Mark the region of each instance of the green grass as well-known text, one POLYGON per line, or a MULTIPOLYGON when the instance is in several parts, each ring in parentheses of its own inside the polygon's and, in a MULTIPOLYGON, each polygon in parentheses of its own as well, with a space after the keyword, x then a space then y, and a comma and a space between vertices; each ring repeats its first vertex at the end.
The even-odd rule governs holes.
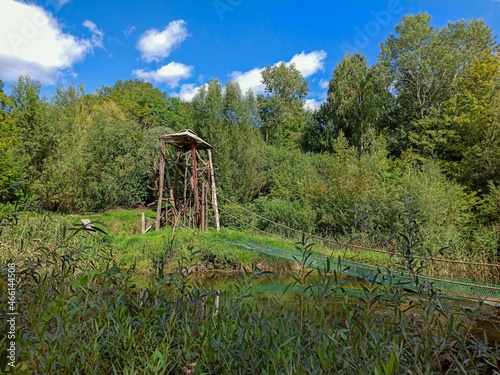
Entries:
MULTIPOLYGON (((172 227, 161 228, 158 232, 153 228, 145 234, 141 234, 141 212, 145 212, 146 216, 154 220, 155 213, 151 211, 129 210, 112 210, 99 214, 73 215, 65 217, 67 224, 78 224, 82 218, 86 218, 95 222, 105 224, 100 226, 103 230, 107 232, 106 241, 115 251, 118 263, 123 266, 136 262, 141 268, 147 268, 151 258, 165 250, 169 246, 172 236, 172 227)), ((237 263, 244 266, 248 266, 256 262, 265 262, 280 266, 286 263, 242 248, 231 244, 231 242, 248 242, 255 241, 270 245, 291 249, 295 247, 287 242, 260 235, 223 228, 217 233, 213 227, 204 232, 180 228, 176 228, 173 243, 174 254, 171 260, 172 265, 196 252, 194 260, 200 261, 204 258, 209 258, 223 265, 237 263)))
MULTIPOLYGON (((75 218, 77 222, 83 218, 101 222, 106 225, 103 229, 107 231, 118 251, 125 256, 136 255, 157 249, 170 239, 172 227, 161 228, 157 233, 153 228, 146 234, 140 234, 141 212, 145 212, 147 217, 155 220, 155 212, 148 210, 144 211, 138 210, 112 210, 101 214, 83 215, 76 215, 68 216, 67 219, 75 218)), ((237 243, 258 242, 266 245, 295 250, 295 244, 300 244, 301 238, 284 240, 250 231, 234 230, 223 228, 218 233, 211 227, 205 232, 196 231, 187 229, 177 228, 175 232, 176 239, 175 243, 176 247, 182 250, 191 246, 195 246, 202 252, 212 252, 218 255, 231 256, 239 260, 244 264, 249 264, 255 260, 255 256, 249 252, 231 244, 231 242, 237 243)), ((314 251, 335 257, 340 256, 347 259, 352 259, 360 261, 386 262, 390 259, 389 255, 363 250, 353 250, 340 247, 333 249, 329 249, 317 243, 314 247, 314 251)))

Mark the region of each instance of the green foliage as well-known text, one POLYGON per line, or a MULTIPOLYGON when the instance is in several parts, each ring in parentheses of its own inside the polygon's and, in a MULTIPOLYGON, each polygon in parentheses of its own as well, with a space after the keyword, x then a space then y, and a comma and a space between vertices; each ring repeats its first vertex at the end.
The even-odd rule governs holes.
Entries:
POLYGON ((137 80, 132 80, 122 81, 118 80, 112 87, 104 87, 99 91, 98 95, 103 98, 112 100, 133 120, 139 123, 143 128, 162 127, 166 127, 177 130, 182 129, 186 126, 187 116, 184 106, 179 99, 168 97, 166 93, 156 88, 150 83, 137 80))
POLYGON ((56 113, 63 112, 69 117, 59 139, 57 150, 47 158, 47 164, 39 181, 34 184, 34 189, 40 197, 43 206, 64 211, 91 211, 124 205, 134 205, 145 202, 148 194, 147 187, 151 182, 153 176, 150 167, 152 160, 148 160, 144 155, 151 155, 151 151, 155 149, 155 136, 160 134, 162 130, 142 130, 138 124, 128 119, 117 105, 113 101, 95 102, 84 100, 83 93, 75 96, 71 88, 66 94, 60 91, 59 96, 67 96, 66 105, 61 109, 55 109, 56 113))
POLYGON ((353 55, 347 54, 334 70, 332 78, 329 84, 328 96, 326 101, 315 115, 314 120, 309 122, 304 134, 303 149, 317 152, 326 151, 333 152, 333 140, 342 132, 351 144, 362 150, 366 145, 369 129, 373 129, 383 114, 383 107, 391 100, 389 92, 385 90, 377 76, 377 71, 373 68, 369 68, 366 57, 357 53, 353 55), (321 141, 318 145, 318 137, 321 141))
MULTIPOLYGON (((166 121, 166 113, 173 113, 172 109, 167 107, 168 98, 162 93, 148 85, 137 82, 118 83, 116 87, 105 91, 101 96, 85 95, 83 86, 58 87, 50 102, 39 98, 41 84, 22 76, 13 90, 8 106, 12 110, 7 114, 2 110, 1 132, 3 136, 0 146, 0 164, 5 170, 1 177, 2 201, 12 199, 8 192, 9 186, 22 180, 24 175, 28 176, 34 194, 40 197, 39 203, 46 208, 65 211, 91 211, 123 205, 128 206, 146 202, 151 199, 148 187, 153 185, 158 155, 155 151, 158 147, 157 136, 166 131, 157 120, 159 115, 166 121), (136 93, 138 100, 136 109, 152 108, 150 114, 137 113, 133 116, 128 111, 136 93), (106 97, 115 97, 121 106, 106 97)), ((2 98, 2 108, 7 106, 6 98, 2 98)))
POLYGON ((500 82, 500 60, 492 51, 488 50, 475 58, 466 71, 452 87, 457 93, 445 103, 443 114, 436 113, 415 123, 417 133, 410 136, 422 156, 437 158, 449 175, 455 177, 472 191, 486 193, 488 181, 498 182, 499 169, 498 160, 499 139, 497 135, 500 122, 500 82))
MULTIPOLYGON (((254 201, 254 208, 263 216, 268 219, 295 229, 304 231, 307 233, 314 232, 316 228, 316 215, 310 204, 307 202, 291 201, 281 198, 260 197, 254 201)), ((280 232, 280 228, 276 228, 267 222, 262 220, 258 225, 260 229, 265 231, 280 232)), ((286 237, 287 234, 287 230, 281 231, 286 237)))
POLYGON ((332 156, 324 155, 320 158, 316 158, 317 167, 322 177, 323 182, 311 188, 311 198, 318 216, 318 226, 323 234, 336 235, 341 235, 345 232, 359 231, 360 227, 356 222, 357 212, 369 213, 374 225, 379 225, 390 230, 394 206, 394 200, 397 190, 397 172, 393 163, 387 159, 387 152, 382 138, 377 139, 367 150, 360 154, 354 147, 349 147, 347 140, 342 133, 333 145, 336 151, 332 156))
POLYGON ((450 22, 445 27, 437 28, 430 26, 431 16, 421 13, 417 15, 404 16, 402 22, 395 27, 396 35, 392 34, 382 45, 378 63, 386 79, 386 84, 394 94, 395 105, 391 121, 386 125, 392 137, 397 138, 399 150, 405 150, 411 146, 410 137, 416 131, 415 137, 420 137, 420 131, 414 129, 414 123, 429 117, 434 117, 443 111, 445 104, 456 92, 454 86, 477 56, 491 49, 495 44, 491 29, 486 26, 483 21, 459 21, 454 23, 450 22))
POLYGON ((229 82, 224 90, 218 80, 211 80, 207 87, 202 87, 193 100, 192 106, 194 131, 214 147, 213 153, 217 184, 223 195, 230 197, 241 202, 247 201, 260 190, 261 184, 260 172, 262 161, 260 154, 263 146, 254 123, 256 111, 255 104, 255 98, 251 92, 243 94, 238 84, 229 82))
POLYGON ((3 82, 0 80, 0 205, 14 201, 18 191, 19 185, 21 185, 25 177, 23 170, 23 165, 20 160, 16 158, 15 151, 17 140, 15 126, 12 120, 12 115, 8 112, 11 105, 9 98, 3 93, 3 82))
POLYGON ((485 201, 482 207, 482 214, 487 218, 493 223, 500 223, 500 185, 496 185, 492 182, 489 182, 488 187, 488 193, 485 197, 485 201))
POLYGON ((308 199, 309 186, 319 183, 319 177, 315 168, 314 163, 315 159, 313 155, 302 154, 298 149, 290 149, 283 147, 267 146, 264 151, 266 184, 263 188, 266 193, 274 198, 282 198, 304 202, 308 199))
POLYGON ((47 102, 40 97, 41 83, 32 80, 26 76, 21 76, 18 80, 16 84, 12 86, 12 90, 10 98, 11 102, 11 117, 16 134, 17 141, 13 150, 15 157, 23 164, 26 174, 31 182, 35 181, 43 169, 45 160, 53 148, 54 144, 54 138, 57 133, 47 120, 47 102))
POLYGON ((455 169, 458 179, 472 190, 486 192, 490 181, 496 184, 500 183, 500 65, 500 58, 491 51, 478 57, 467 72, 464 78, 457 85, 462 92, 449 102, 448 112, 454 125, 457 129, 460 136, 462 157, 459 164, 455 169))
POLYGON ((266 95, 258 95, 258 106, 260 115, 262 122, 261 130, 267 143, 278 145, 295 146, 300 140, 300 136, 306 120, 304 107, 305 101, 308 91, 308 84, 294 65, 287 66, 283 63, 274 67, 268 66, 262 73, 262 82, 265 86, 266 95))
POLYGON ((403 175, 401 180, 403 189, 417 201, 418 212, 417 218, 424 247, 434 252, 445 247, 452 247, 458 243, 463 234, 463 229, 469 225, 472 218, 471 212, 477 201, 476 197, 465 193, 463 187, 447 179, 435 163, 428 163, 421 167, 408 169, 403 175))

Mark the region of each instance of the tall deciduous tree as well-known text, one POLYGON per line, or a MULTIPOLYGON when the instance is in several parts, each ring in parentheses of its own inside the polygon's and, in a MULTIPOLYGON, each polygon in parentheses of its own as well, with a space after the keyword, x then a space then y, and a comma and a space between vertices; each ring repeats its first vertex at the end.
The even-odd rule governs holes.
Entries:
POLYGON ((24 161, 26 170, 30 181, 35 181, 43 168, 44 162, 54 145, 54 139, 56 135, 47 120, 47 110, 48 106, 47 102, 40 97, 41 84, 26 76, 21 76, 12 88, 12 92, 10 97, 12 105, 12 118, 17 131, 17 140, 16 157, 20 160, 24 161))
POLYGON ((398 144, 399 151, 404 150, 412 146, 419 148, 409 137, 416 131, 414 127, 415 122, 429 117, 433 117, 442 112, 444 108, 444 103, 454 95, 454 85, 465 72, 476 56, 489 49, 494 45, 494 39, 490 29, 481 20, 475 21, 459 21, 440 28, 435 28, 429 24, 431 17, 427 14, 422 14, 405 16, 401 22, 395 28, 396 34, 392 34, 382 45, 379 63, 385 70, 386 84, 393 93, 396 104, 391 129, 399 137, 398 144))
POLYGON ((309 122, 304 147, 312 151, 332 151, 334 141, 342 131, 350 144, 362 150, 367 142, 368 134, 373 133, 376 124, 384 113, 384 108, 390 99, 390 94, 383 84, 374 73, 374 69, 369 67, 365 56, 357 53, 353 55, 347 54, 334 70, 332 78, 329 84, 328 97, 314 117, 314 121, 309 122))
POLYGON ((16 133, 12 117, 10 113, 11 102, 3 91, 4 84, 0 80, 0 203, 7 203, 13 199, 16 195, 15 185, 21 181, 24 177, 21 163, 16 158, 13 152, 17 140, 16 133))
POLYGON ((461 155, 458 167, 458 177, 464 184, 473 190, 488 191, 488 182, 498 185, 500 181, 500 57, 496 54, 488 52, 479 56, 469 68, 465 76, 457 82, 457 88, 458 94, 447 103, 446 117, 459 137, 458 151, 461 155))
POLYGON ((209 142, 214 148, 214 161, 216 168, 216 176, 218 184, 224 194, 242 202, 246 201, 250 198, 259 190, 261 182, 259 177, 261 161, 260 155, 261 141, 258 133, 258 129, 255 125, 258 120, 256 112, 254 95, 250 92, 243 94, 240 87, 237 83, 229 82, 224 89, 218 80, 211 80, 206 87, 202 87, 194 98, 192 104, 192 113, 194 129, 201 137, 209 142))
POLYGON ((262 81, 265 86, 266 95, 258 95, 258 103, 260 115, 262 122, 262 130, 266 143, 285 145, 283 144, 291 145, 296 144, 300 139, 303 128, 305 124, 306 118, 304 107, 305 101, 308 91, 308 84, 293 64, 287 66, 283 63, 276 66, 267 66, 262 73, 262 81))
POLYGON ((179 99, 170 97, 164 92, 156 88, 150 83, 137 80, 132 80, 122 81, 118 80, 113 87, 103 87, 99 93, 101 97, 113 99, 133 120, 138 122, 145 128, 149 128, 159 126, 164 126, 173 129, 179 129, 185 127, 187 114, 183 104, 179 99))

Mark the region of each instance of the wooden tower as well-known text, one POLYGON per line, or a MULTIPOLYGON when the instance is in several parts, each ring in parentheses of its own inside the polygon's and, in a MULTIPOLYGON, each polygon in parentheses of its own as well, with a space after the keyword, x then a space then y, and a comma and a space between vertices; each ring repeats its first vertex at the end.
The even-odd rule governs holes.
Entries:
POLYGON ((159 196, 158 198, 155 230, 159 229, 163 217, 166 224, 170 224, 175 227, 179 224, 183 224, 203 230, 208 227, 208 206, 209 200, 213 209, 214 226, 218 232, 220 228, 216 190, 211 152, 212 146, 196 135, 193 131, 186 129, 176 133, 163 135, 159 137, 162 144, 162 155, 160 166, 159 196), (168 149, 167 145, 173 146, 173 150, 168 149), (165 202, 165 207, 163 212, 163 202, 165 202))

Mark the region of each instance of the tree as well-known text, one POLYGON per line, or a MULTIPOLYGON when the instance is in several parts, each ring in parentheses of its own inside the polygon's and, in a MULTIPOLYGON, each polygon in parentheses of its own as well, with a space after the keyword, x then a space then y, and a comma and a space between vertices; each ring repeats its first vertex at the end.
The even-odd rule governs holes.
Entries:
POLYGON ((43 168, 44 162, 47 157, 50 153, 53 147, 56 135, 47 119, 47 113, 48 103, 40 98, 40 92, 41 86, 40 82, 35 81, 26 76, 21 76, 12 88, 12 92, 10 98, 12 105, 11 115, 17 134, 17 138, 15 154, 16 158, 24 163, 29 181, 35 181, 43 168))
POLYGON ((293 145, 299 141, 306 120, 304 107, 305 101, 308 91, 308 84, 303 78, 301 73, 295 68, 294 64, 287 66, 283 63, 276 66, 267 66, 262 73, 262 82, 265 86, 266 95, 258 95, 258 103, 259 111, 262 123, 262 130, 266 143, 293 145))
POLYGON ((494 40, 491 30, 481 20, 475 21, 459 21, 437 29, 429 25, 431 18, 428 14, 421 13, 417 15, 404 16, 401 22, 395 28, 397 34, 391 34, 387 40, 382 44, 379 62, 381 70, 385 70, 386 85, 392 91, 395 102, 395 109, 388 129, 398 140, 398 144, 394 152, 396 154, 412 146, 419 151, 419 145, 412 133, 416 132, 418 137, 418 130, 414 128, 415 123, 429 117, 434 117, 443 112, 445 102, 455 94, 454 85, 465 72, 476 56, 494 46, 494 40))
POLYGON ((455 170, 460 181, 472 190, 485 192, 489 190, 488 185, 498 185, 500 181, 500 57, 491 51, 478 56, 476 60, 469 68, 465 76, 457 82, 457 88, 458 94, 447 102, 446 118, 452 125, 458 137, 460 147, 455 149, 460 155, 460 161, 455 170))
POLYGON ((113 100, 135 121, 139 122, 143 128, 149 128, 158 126, 162 126, 174 129, 180 129, 185 127, 187 115, 184 104, 179 99, 168 97, 166 93, 156 88, 150 83, 137 80, 130 80, 124 81, 118 80, 113 87, 103 87, 99 92, 99 96, 113 100))
POLYGON ((17 193, 15 185, 20 183, 25 177, 22 168, 22 164, 16 158, 14 154, 14 150, 17 140, 15 128, 10 111, 11 103, 9 99, 3 91, 4 84, 0 80, 0 203, 8 203, 14 199, 17 193))
POLYGON ((261 141, 258 134, 258 128, 254 125, 256 121, 255 98, 251 93, 243 94, 237 83, 229 82, 224 89, 218 80, 211 80, 206 87, 202 87, 192 101, 192 121, 196 132, 214 147, 214 163, 216 167, 216 178, 222 193, 241 202, 247 201, 260 189, 260 180, 259 176, 261 163, 260 158, 261 141))
POLYGON ((362 150, 366 145, 368 136, 378 122, 386 102, 390 100, 390 94, 378 80, 374 70, 368 66, 366 56, 357 53, 353 55, 347 54, 337 66, 329 83, 328 96, 326 101, 315 115, 313 120, 308 123, 308 129, 305 134, 304 149, 314 151, 332 151, 332 144, 342 131, 350 144, 362 150), (313 145, 319 139, 320 144, 313 145))
POLYGON ((59 123, 61 132, 57 149, 46 160, 43 171, 33 187, 40 198, 40 202, 44 207, 60 211, 96 211, 119 206, 132 206, 145 203, 148 197, 148 185, 152 184, 153 174, 150 167, 152 163, 150 156, 158 142, 157 138, 166 128, 143 129, 141 125, 133 120, 112 100, 104 100, 77 95, 70 89, 58 91, 56 101, 66 102, 66 106, 53 109, 69 122, 64 129, 59 123), (72 111, 77 103, 83 104, 78 111, 72 111))
POLYGON ((458 78, 453 87, 455 95, 445 102, 443 113, 436 112, 414 123, 415 131, 410 135, 410 139, 423 158, 437 158, 448 173, 456 177, 457 167, 464 157, 464 153, 470 148, 478 145, 484 140, 486 132, 491 131, 494 124, 498 122, 498 57, 491 51, 480 54, 462 76, 458 78))

